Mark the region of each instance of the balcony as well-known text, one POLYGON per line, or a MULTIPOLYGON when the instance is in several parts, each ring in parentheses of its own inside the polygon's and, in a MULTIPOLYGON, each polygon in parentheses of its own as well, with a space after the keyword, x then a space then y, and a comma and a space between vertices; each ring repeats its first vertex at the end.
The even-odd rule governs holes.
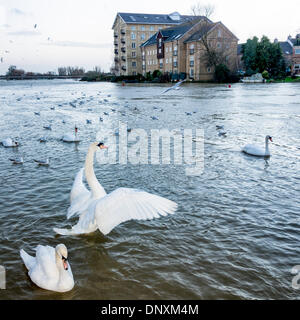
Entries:
POLYGON ((122 66, 121 70, 122 69, 124 71, 126 71, 126 66, 122 66))
POLYGON ((127 43, 126 42, 124 38, 121 38, 121 43, 123 44, 127 43))
POLYGON ((177 62, 173 62, 173 66, 176 67, 178 66, 177 62))
POLYGON ((118 46, 118 42, 114 42, 114 46, 118 46))
POLYGON ((160 63, 159 66, 160 69, 163 69, 163 63, 160 63))
POLYGON ((126 33, 124 29, 121 29, 121 34, 123 35, 127 34, 126 33))
POLYGON ((173 56, 177 56, 178 55, 178 51, 177 50, 173 52, 173 56))
POLYGON ((189 52, 190 55, 193 55, 195 51, 194 49, 190 49, 189 52))
POLYGON ((125 62, 126 60, 125 56, 123 56, 122 55, 121 60, 125 62))
POLYGON ((126 48, 124 47, 122 47, 121 50, 124 54, 126 52, 126 48))
POLYGON ((119 62, 119 58, 115 57, 114 60, 117 64, 119 62))
POLYGON ((190 67, 194 67, 194 61, 190 61, 190 65, 189 63, 190 67))
POLYGON ((118 49, 114 49, 114 54, 118 55, 118 49))
POLYGON ((118 38, 118 35, 115 31, 114 36, 116 38, 118 38))

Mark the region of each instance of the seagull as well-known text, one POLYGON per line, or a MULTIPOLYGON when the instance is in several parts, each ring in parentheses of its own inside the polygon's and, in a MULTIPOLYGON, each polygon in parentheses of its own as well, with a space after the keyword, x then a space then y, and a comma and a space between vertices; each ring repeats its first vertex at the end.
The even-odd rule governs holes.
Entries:
POLYGON ((38 140, 41 142, 47 142, 47 138, 43 136, 44 137, 42 137, 38 140))
POLYGON ((23 157, 19 157, 15 158, 11 158, 8 160, 12 161, 13 164, 23 164, 24 162, 23 157))
POLYGON ((91 124, 92 122, 92 120, 87 119, 86 122, 87 124, 91 124))
POLYGON ((103 122, 103 118, 101 117, 99 117, 99 121, 103 122))
POLYGON ((186 80, 182 80, 180 81, 173 86, 169 88, 168 88, 164 91, 160 94, 163 94, 171 90, 179 90, 180 88, 179 86, 186 80))
POLYGON ((76 108, 76 105, 74 103, 70 102, 70 105, 74 108, 76 108))
POLYGON ((109 115, 109 113, 105 112, 104 111, 104 115, 109 115))
POLYGON ((34 159, 34 163, 35 162, 40 166, 49 166, 50 162, 49 164, 49 158, 45 159, 47 160, 38 160, 34 159))
POLYGON ((187 116, 188 115, 192 115, 193 114, 189 112, 185 112, 187 116))
POLYGON ((3 63, 3 57, 0 58, 1 63, 3 63))
POLYGON ((227 132, 223 131, 219 131, 218 134, 220 136, 226 136, 227 132))
POLYGON ((50 107, 51 110, 55 110, 55 107, 50 107))
POLYGON ((52 130, 52 129, 51 125, 47 125, 42 127, 47 130, 52 130))
POLYGON ((35 24, 34 27, 35 29, 37 26, 37 24, 35 24))
POLYGON ((158 120, 158 118, 154 116, 151 116, 151 119, 154 120, 158 120))
POLYGON ((62 120, 62 123, 65 124, 67 122, 64 120, 62 120))
POLYGON ((224 129, 224 125, 216 125, 216 129, 221 130, 219 129, 224 129))
POLYGON ((40 116, 40 112, 34 112, 34 114, 40 116))

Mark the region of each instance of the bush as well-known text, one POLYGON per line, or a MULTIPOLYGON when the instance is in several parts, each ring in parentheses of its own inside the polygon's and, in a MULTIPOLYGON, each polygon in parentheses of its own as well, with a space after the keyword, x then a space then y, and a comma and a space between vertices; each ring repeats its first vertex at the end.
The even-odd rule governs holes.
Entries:
POLYGON ((224 82, 228 82, 230 74, 230 71, 227 66, 223 64, 220 64, 216 66, 215 73, 215 80, 220 83, 224 82))
POLYGON ((268 70, 267 72, 266 70, 262 72, 262 77, 265 79, 269 79, 269 75, 268 70))

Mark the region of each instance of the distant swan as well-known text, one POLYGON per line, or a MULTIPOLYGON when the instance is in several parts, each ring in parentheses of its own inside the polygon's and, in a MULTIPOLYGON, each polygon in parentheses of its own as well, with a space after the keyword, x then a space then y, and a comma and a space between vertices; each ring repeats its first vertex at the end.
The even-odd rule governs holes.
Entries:
POLYGON ((19 143, 15 141, 14 141, 10 138, 8 138, 2 141, 2 145, 5 147, 18 147, 19 145, 19 143))
POLYGON ((44 289, 59 292, 66 292, 71 290, 74 286, 74 281, 73 276, 70 265, 68 262, 68 252, 66 246, 62 244, 58 244, 55 249, 54 247, 38 245, 36 249, 36 257, 33 257, 28 254, 22 249, 20 251, 20 255, 25 265, 28 270, 28 274, 32 281, 38 286, 44 289))
POLYGON ((262 147, 250 144, 246 145, 242 150, 243 152, 254 156, 267 157, 271 155, 269 149, 269 139, 272 143, 273 142, 272 137, 268 135, 265 138, 265 149, 262 148, 262 147))
POLYGON ((70 134, 65 134, 62 139, 65 142, 80 142, 80 140, 77 135, 78 129, 75 125, 75 133, 74 135, 70 134))
POLYGON ((62 235, 70 235, 83 234, 93 232, 99 229, 105 236, 115 227, 121 223, 132 219, 141 220, 149 220, 175 213, 177 207, 176 203, 162 197, 145 192, 140 190, 127 188, 119 188, 107 195, 97 179, 94 172, 93 165, 94 153, 98 150, 108 148, 103 145, 105 144, 96 142, 90 145, 86 158, 85 165, 85 173, 87 181, 91 191, 88 191, 82 182, 83 173, 83 169, 80 170, 75 179, 71 192, 71 205, 68 211, 68 218, 75 214, 79 215, 79 222, 70 229, 62 229, 54 228, 55 232, 62 235))

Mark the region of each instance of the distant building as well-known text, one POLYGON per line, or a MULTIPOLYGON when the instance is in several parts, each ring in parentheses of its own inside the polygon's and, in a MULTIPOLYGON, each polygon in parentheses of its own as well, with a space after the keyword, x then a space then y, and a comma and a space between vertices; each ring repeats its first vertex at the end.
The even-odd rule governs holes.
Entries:
POLYGON ((288 67, 289 68, 291 73, 294 74, 300 74, 300 34, 297 34, 295 39, 290 36, 288 36, 287 40, 283 42, 279 42, 281 48, 288 67))
POLYGON ((142 59, 140 45, 155 34, 159 30, 169 26, 178 25, 188 21, 191 21, 199 17, 188 15, 181 15, 177 12, 169 14, 150 14, 128 13, 117 13, 112 28, 114 32, 113 36, 114 38, 114 73, 118 75, 135 75, 142 72, 142 59))
POLYGON ((222 63, 226 64, 231 71, 237 71, 237 46, 238 38, 227 28, 220 22, 214 23, 203 17, 198 18, 188 22, 183 23, 177 26, 161 29, 141 45, 142 53, 142 66, 143 74, 149 72, 153 73, 154 70, 159 70, 163 73, 182 75, 193 80, 212 80, 214 76, 214 70, 212 66, 208 66, 205 56, 206 49, 204 43, 209 43, 209 47, 225 59, 222 63))

